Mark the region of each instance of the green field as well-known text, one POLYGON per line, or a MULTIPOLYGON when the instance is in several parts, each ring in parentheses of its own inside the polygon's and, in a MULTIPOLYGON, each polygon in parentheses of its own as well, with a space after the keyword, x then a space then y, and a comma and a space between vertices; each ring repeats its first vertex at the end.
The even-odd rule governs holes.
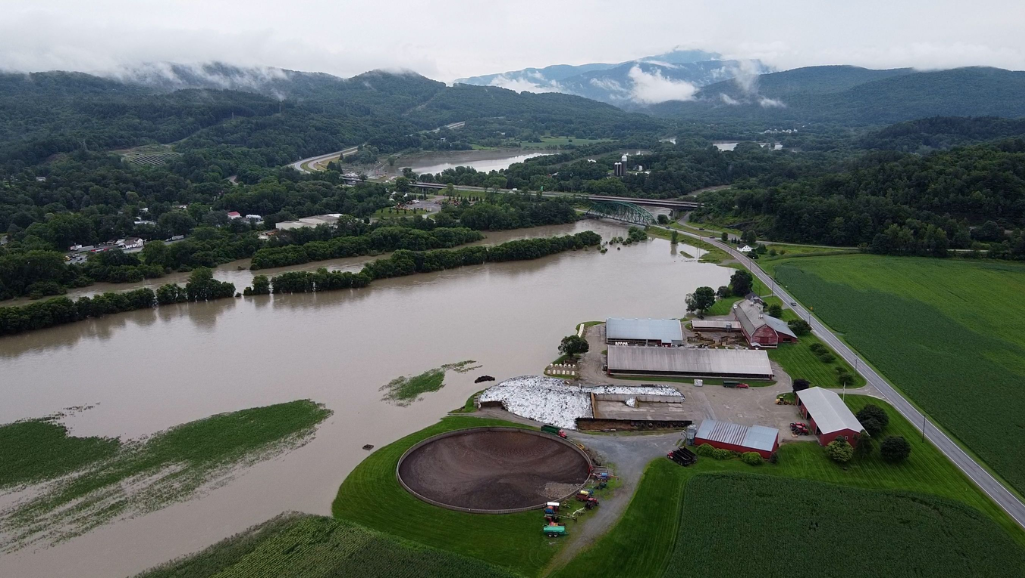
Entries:
MULTIPOLYGON (((931 445, 916 435, 915 428, 884 402, 862 396, 848 395, 846 401, 854 412, 868 403, 879 405, 889 414, 890 422, 882 436, 902 435, 912 444, 912 454, 906 462, 896 465, 884 462, 877 453, 841 466, 827 459, 821 447, 812 442, 785 443, 779 451, 779 463, 753 467, 736 460, 719 461, 703 458, 694 466, 683 468, 667 460, 658 460, 647 467, 641 483, 622 519, 605 536, 553 575, 563 578, 592 576, 596 568, 609 569, 610 575, 661 576, 676 539, 672 529, 679 527, 679 508, 670 507, 678 501, 671 497, 692 479, 705 474, 720 473, 750 473, 823 482, 870 490, 910 491, 945 498, 971 507, 997 523, 1013 541, 1025 547, 1025 532, 979 490, 948 460, 931 445)), ((853 538, 852 545, 860 543, 861 537, 853 538)), ((829 575, 814 571, 808 575, 829 575)), ((957 529, 947 529, 956 537, 957 529)))
POLYGON ((513 573, 483 562, 396 538, 344 521, 310 515, 290 515, 274 519, 219 543, 199 553, 145 572, 139 578, 259 578, 322 578, 349 576, 376 578, 404 577, 409 578, 450 576, 456 578, 514 578, 513 573))
POLYGON ((912 493, 865 490, 803 480, 773 478, 746 474, 698 475, 686 485, 680 531, 663 577, 715 576, 746 577, 785 576, 799 568, 814 576, 898 577, 937 576, 1020 576, 1025 564, 1025 549, 984 515, 959 503, 912 493))
POLYGON ((888 379, 1016 489, 1025 493, 1025 439, 1022 435, 1025 412, 1025 306, 1025 266, 1017 263, 853 255, 837 257, 810 257, 764 263, 767 269, 791 292, 873 364, 888 379))
POLYGON ((843 368, 849 373, 854 375, 854 382, 847 387, 860 387, 866 384, 865 378, 855 372, 851 366, 841 359, 816 336, 810 334, 799 337, 798 343, 788 344, 782 344, 776 349, 767 350, 770 359, 779 363, 786 372, 794 379, 802 378, 810 381, 812 385, 824 387, 843 387, 838 381, 838 375, 836 368, 843 368), (832 352, 835 358, 832 362, 826 363, 816 356, 810 348, 814 343, 820 343, 832 352))
POLYGON ((65 428, 45 422, 18 422, 0 427, 2 470, 8 483, 53 481, 26 499, 0 513, 0 547, 16 549, 37 541, 54 542, 75 536, 119 517, 154 511, 175 502, 189 499, 207 484, 223 478, 237 465, 255 463, 302 444, 314 434, 316 427, 332 413, 309 399, 221 414, 177 426, 141 440, 125 441, 69 437, 65 428))
POLYGON ((564 147, 571 145, 578 147, 605 142, 609 142, 613 139, 581 139, 572 137, 560 136, 556 137, 550 136, 541 137, 541 142, 520 141, 520 147, 528 149, 535 148, 564 147))
POLYGON ((545 538, 540 531, 542 522, 537 512, 529 512, 500 515, 469 514, 432 506, 416 498, 402 487, 396 479, 396 468, 401 455, 411 446, 424 439, 443 432, 473 427, 496 426, 527 427, 499 420, 460 416, 446 417, 439 423, 376 450, 351 472, 339 489, 332 506, 334 516, 386 533, 508 568, 527 576, 536 576, 556 552, 561 542, 545 538))

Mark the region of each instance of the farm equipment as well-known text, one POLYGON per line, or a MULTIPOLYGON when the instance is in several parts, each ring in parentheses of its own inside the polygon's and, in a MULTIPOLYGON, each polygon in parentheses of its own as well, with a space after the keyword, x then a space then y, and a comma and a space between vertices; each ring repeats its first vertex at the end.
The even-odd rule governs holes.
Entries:
POLYGON ((795 422, 790 424, 791 431, 795 435, 809 435, 810 431, 806 423, 800 422, 795 422))
POLYGON ((583 502, 586 509, 590 510, 598 505, 599 503, 598 499, 593 496, 593 492, 589 490, 581 490, 575 497, 577 501, 583 502))
POLYGON ((796 405, 796 397, 791 394, 779 394, 775 400, 775 405, 796 405))
POLYGON ((551 501, 546 503, 545 508, 546 510, 550 509, 554 511, 553 512, 557 513, 559 510, 561 504, 559 502, 551 501))
POLYGON ((686 467, 697 462, 697 456, 691 451, 685 447, 681 447, 667 454, 667 458, 682 466, 686 467))
POLYGON ((564 536, 566 535, 566 530, 564 526, 554 524, 552 525, 545 525, 543 528, 543 533, 548 537, 552 538, 564 536))
POLYGON ((549 525, 554 524, 552 523, 558 524, 560 521, 560 516, 556 514, 548 514, 546 513, 544 517, 545 523, 549 525))
POLYGON ((723 386, 727 388, 735 388, 741 382, 726 380, 723 381, 723 386))
POLYGON ((567 437, 564 431, 561 429, 551 425, 544 425, 540 428, 542 432, 551 434, 556 435, 561 438, 565 438, 567 437))

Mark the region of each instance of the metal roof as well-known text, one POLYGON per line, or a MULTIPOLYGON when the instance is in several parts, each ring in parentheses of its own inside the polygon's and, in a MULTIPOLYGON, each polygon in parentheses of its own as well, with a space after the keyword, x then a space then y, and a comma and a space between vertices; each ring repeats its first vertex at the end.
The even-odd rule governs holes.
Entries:
POLYGON ((695 319, 691 321, 693 330, 712 329, 727 329, 731 330, 740 328, 739 324, 736 320, 724 319, 707 319, 703 320, 695 319))
POLYGON ((796 392, 798 397, 820 430, 826 434, 847 429, 859 432, 864 429, 855 416, 835 392, 818 387, 814 387, 796 392))
POLYGON ((609 318, 606 322, 606 340, 634 340, 657 341, 666 344, 681 344, 683 340, 682 324, 676 319, 639 319, 609 318))
POLYGON ((763 321, 778 333, 790 336, 796 339, 797 337, 790 328, 787 322, 769 315, 765 315, 763 321))
POLYGON ((745 426, 728 422, 706 419, 700 425, 696 433, 697 438, 731 444, 764 451, 773 451, 778 437, 778 430, 763 426, 745 426))
POLYGON ((773 374, 766 351, 742 349, 669 348, 655 347, 625 346, 611 345, 608 349, 608 360, 607 365, 610 372, 642 372, 666 374, 686 374, 700 376, 731 376, 749 378, 770 379, 773 374))

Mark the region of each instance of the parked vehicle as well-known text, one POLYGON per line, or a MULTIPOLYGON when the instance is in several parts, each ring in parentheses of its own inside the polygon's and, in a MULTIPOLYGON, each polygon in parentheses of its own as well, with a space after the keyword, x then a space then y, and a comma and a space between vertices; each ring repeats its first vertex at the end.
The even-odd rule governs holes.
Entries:
POLYGON ((790 424, 791 430, 793 434, 798 435, 809 435, 810 433, 808 425, 802 422, 795 422, 790 424))
POLYGON ((551 434, 559 436, 561 438, 566 438, 567 436, 563 430, 554 426, 545 424, 541 428, 542 432, 551 434))
POLYGON ((750 387, 749 384, 745 383, 739 383, 734 387, 739 388, 746 389, 750 387))
POLYGON ((543 527, 543 532, 546 536, 551 538, 565 536, 566 534, 566 530, 564 526, 554 525, 547 525, 543 527))
POLYGON ((597 506, 599 502, 597 498, 593 497, 593 492, 589 490, 582 490, 575 496, 576 500, 584 503, 586 509, 591 509, 596 506, 597 506))
POLYGON ((682 466, 686 467, 697 462, 697 457, 693 452, 686 448, 679 448, 667 454, 667 458, 682 466))

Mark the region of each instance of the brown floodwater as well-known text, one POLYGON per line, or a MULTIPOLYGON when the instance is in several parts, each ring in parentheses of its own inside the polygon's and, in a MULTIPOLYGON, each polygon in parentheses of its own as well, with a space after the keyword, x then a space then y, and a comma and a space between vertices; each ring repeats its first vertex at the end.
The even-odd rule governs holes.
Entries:
MULTIPOLYGON (((272 296, 173 306, 130 313, 0 339, 0 423, 52 414, 68 407, 94 405, 65 419, 73 434, 138 437, 213 414, 306 398, 323 403, 334 412, 307 446, 240 471, 229 483, 157 512, 110 524, 58 545, 0 556, 0 576, 125 576, 199 549, 290 509, 328 516, 339 484, 368 453, 360 448, 366 443, 380 447, 431 424, 483 387, 472 382, 484 372, 500 379, 539 372, 556 356, 558 342, 579 322, 615 316, 638 317, 683 316, 685 295, 701 285, 727 285, 731 270, 680 255, 666 241, 657 239, 601 254, 596 249, 565 253, 534 261, 485 265, 374 282, 368 289, 313 294, 272 296), (448 372, 444 388, 405 408, 382 401, 380 387, 394 378, 471 358, 484 367, 465 374, 448 372)), ((606 237, 624 236, 625 228, 602 222, 588 221, 493 235, 489 241, 594 230, 606 237)), ((251 272, 220 268, 216 276, 243 286, 251 280, 251 272)), ((368 258, 316 263, 308 267, 357 268, 368 258)), ((696 258, 698 249, 680 246, 696 258)))

